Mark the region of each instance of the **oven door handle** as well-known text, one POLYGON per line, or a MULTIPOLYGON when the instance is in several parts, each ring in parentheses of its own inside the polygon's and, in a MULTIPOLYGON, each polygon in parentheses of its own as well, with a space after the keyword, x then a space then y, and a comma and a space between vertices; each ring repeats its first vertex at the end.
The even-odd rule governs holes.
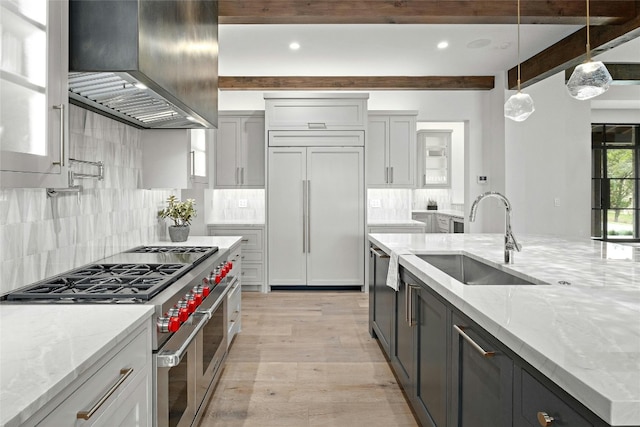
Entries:
POLYGON ((180 347, 179 349, 174 352, 159 352, 157 356, 157 367, 162 368, 169 368, 177 366, 180 362, 183 356, 195 338, 201 331, 206 323, 208 322, 209 318, 205 313, 195 313, 194 317, 201 314, 202 316, 197 325, 188 337, 180 347))

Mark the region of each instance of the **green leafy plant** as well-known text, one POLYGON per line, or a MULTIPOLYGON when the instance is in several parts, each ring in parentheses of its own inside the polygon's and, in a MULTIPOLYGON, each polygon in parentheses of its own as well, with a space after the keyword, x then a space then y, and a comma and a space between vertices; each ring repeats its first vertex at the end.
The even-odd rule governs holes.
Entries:
POLYGON ((159 216, 162 218, 169 218, 173 221, 175 226, 189 226, 191 221, 196 215, 196 211, 194 207, 195 203, 195 199, 188 199, 184 202, 180 201, 172 194, 167 200, 168 206, 159 212, 159 216))

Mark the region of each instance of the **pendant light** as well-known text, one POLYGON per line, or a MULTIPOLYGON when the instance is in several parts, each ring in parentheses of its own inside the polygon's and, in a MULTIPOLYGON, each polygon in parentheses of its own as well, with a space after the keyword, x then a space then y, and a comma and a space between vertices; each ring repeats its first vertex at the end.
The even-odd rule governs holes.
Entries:
POLYGON ((590 36, 589 13, 589 0, 586 0, 587 7, 586 20, 586 29, 587 35, 586 54, 587 58, 586 62, 577 66, 573 72, 567 84, 567 88, 571 96, 579 100, 586 100, 597 96, 607 91, 612 81, 612 77, 605 66, 601 61, 591 61, 590 36))
POLYGON ((530 95, 521 92, 520 49, 520 0, 518 0, 517 5, 518 20, 517 24, 518 34, 517 40, 518 44, 517 48, 518 52, 517 79, 517 88, 518 92, 509 98, 504 105, 504 116, 514 121, 519 122, 526 120, 535 110, 533 101, 530 95))

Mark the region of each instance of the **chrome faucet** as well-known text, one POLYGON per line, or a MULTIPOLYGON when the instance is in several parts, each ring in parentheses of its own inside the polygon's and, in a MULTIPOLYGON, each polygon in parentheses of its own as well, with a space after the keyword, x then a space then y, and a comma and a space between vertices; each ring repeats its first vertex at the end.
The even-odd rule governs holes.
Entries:
POLYGON ((506 209, 505 212, 505 226, 504 249, 504 260, 506 264, 513 263, 513 250, 521 251, 521 245, 517 243, 512 231, 510 222, 511 208, 511 204, 505 196, 497 192, 486 192, 476 198, 471 207, 469 218, 469 222, 474 222, 477 212, 479 202, 485 198, 492 197, 500 199, 504 204, 506 209))

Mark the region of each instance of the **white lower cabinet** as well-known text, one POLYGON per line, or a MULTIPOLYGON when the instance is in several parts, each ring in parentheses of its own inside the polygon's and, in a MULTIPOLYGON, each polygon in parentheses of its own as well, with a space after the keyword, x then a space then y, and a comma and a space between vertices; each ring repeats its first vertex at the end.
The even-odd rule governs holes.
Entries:
POLYGON ((231 225, 223 224, 212 224, 208 226, 208 234, 214 236, 242 236, 240 257, 241 263, 241 269, 240 278, 242 289, 252 291, 262 291, 264 284, 264 226, 252 224, 235 224, 231 225))
POLYGON ((152 423, 152 379, 151 342, 151 321, 149 320, 135 331, 130 337, 111 351, 49 403, 24 425, 51 426, 103 426, 150 427, 152 423))
POLYGON ((227 299, 227 349, 229 348, 236 334, 241 331, 241 303, 242 297, 241 295, 242 285, 243 262, 241 249, 241 245, 238 244, 230 249, 230 255, 229 259, 233 262, 233 270, 237 269, 233 277, 231 287, 228 292, 226 297, 227 299))
MULTIPOLYGON (((268 200, 268 286, 364 286, 364 194, 363 147, 295 147, 269 147, 268 200)), ((304 146, 304 136, 300 136, 296 142, 304 146)))

